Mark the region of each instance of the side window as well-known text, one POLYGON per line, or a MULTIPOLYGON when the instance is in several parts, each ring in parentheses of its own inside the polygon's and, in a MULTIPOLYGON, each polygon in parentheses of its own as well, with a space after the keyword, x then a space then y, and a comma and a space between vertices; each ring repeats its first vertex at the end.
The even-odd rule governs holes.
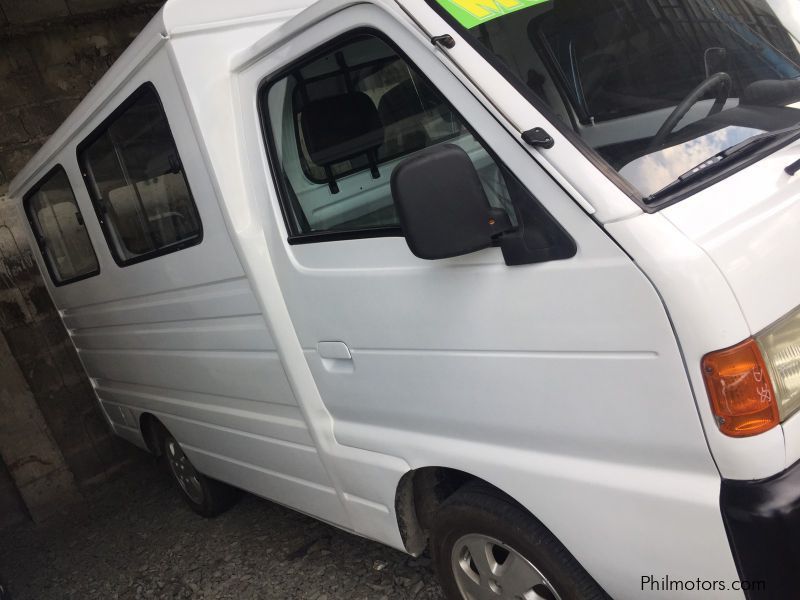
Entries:
POLYGON ((279 78, 262 87, 260 99, 262 117, 269 140, 275 175, 282 190, 284 209, 292 241, 311 241, 328 237, 363 237, 401 233, 390 190, 391 173, 400 162, 419 150, 441 143, 457 144, 469 154, 477 168, 491 205, 507 210, 513 223, 515 217, 502 169, 432 84, 384 40, 371 34, 359 33, 337 42, 297 64, 279 78))
POLYGON ((117 263, 124 266, 199 244, 202 239, 202 226, 166 116, 154 87, 148 83, 135 93, 78 148, 78 156, 89 191, 109 245, 117 263))
POLYGON ((65 170, 60 166, 52 171, 29 192, 24 197, 25 210, 53 282, 57 285, 64 285, 99 274, 99 264, 65 170))

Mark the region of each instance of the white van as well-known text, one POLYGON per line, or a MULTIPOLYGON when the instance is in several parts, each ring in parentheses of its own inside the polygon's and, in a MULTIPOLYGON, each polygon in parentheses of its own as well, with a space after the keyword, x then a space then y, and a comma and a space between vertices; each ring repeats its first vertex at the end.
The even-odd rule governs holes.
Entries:
POLYGON ((114 432, 165 457, 190 506, 211 517, 229 506, 240 488, 414 555, 429 549, 448 599, 669 598, 797 598, 800 587, 800 281, 800 4, 792 0, 325 0, 171 0, 12 184, 11 193, 28 219, 43 274, 114 432))

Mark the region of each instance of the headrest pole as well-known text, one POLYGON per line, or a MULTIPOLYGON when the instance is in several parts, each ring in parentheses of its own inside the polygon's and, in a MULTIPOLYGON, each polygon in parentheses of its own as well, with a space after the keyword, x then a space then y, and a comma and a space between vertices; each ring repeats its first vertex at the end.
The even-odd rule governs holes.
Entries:
POLYGON ((367 152, 367 156, 370 168, 371 174, 373 179, 380 179, 380 172, 378 168, 378 162, 377 151, 373 149, 367 152))
POLYGON ((301 95, 303 104, 306 105, 309 103, 309 99, 307 85, 305 79, 299 69, 294 75, 301 95))
POLYGON ((326 176, 330 191, 332 195, 338 194, 340 190, 336 181, 336 177, 333 173, 331 165, 327 165, 323 168, 325 169, 326 176))

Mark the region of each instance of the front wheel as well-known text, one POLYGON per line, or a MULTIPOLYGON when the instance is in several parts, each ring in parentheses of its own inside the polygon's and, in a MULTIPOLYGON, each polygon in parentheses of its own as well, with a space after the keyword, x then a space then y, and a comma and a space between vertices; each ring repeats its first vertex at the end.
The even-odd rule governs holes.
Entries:
POLYGON ((207 478, 196 470, 178 442, 169 434, 165 434, 163 438, 163 452, 171 474, 178 485, 183 498, 196 513, 208 518, 215 517, 230 508, 240 497, 240 491, 221 482, 207 478))
POLYGON ((607 595, 566 549, 543 525, 520 506, 491 488, 470 485, 452 496, 441 507, 431 534, 432 553, 435 567, 448 600, 593 600, 608 599, 607 595))

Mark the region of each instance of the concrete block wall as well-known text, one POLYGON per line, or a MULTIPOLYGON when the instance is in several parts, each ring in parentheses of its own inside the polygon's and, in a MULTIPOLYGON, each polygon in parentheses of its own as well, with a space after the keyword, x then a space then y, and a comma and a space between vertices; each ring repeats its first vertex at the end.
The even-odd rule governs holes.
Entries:
POLYGON ((2 460, 0 460, 0 530, 20 522, 28 516, 28 512, 22 499, 20 496, 15 483, 2 460))
POLYGON ((74 108, 158 9, 161 2, 136 0, 0 0, 0 37, 0 194, 6 189, 8 183, 33 154, 74 108))
POLYGON ((41 521, 56 513, 67 510, 80 499, 73 474, 66 465, 64 458, 44 420, 43 415, 6 343, 5 338, 0 335, 0 430, 0 456, 14 483, 14 487, 32 518, 37 521, 41 521))
MULTIPOLYGON (((8 408, 20 409, 0 416, 0 444, 5 464, 0 466, 0 527, 26 514, 41 515, 50 495, 75 497, 68 488, 103 479, 130 456, 130 448, 111 434, 74 350, 47 292, 31 252, 18 210, 3 195, 10 181, 69 114, 164 2, 151 0, 0 0, 0 349, 8 355, 0 356, 0 364, 18 375, 13 394, 2 397, 8 408), (41 432, 43 436, 36 447, 22 448, 25 436, 12 436, 21 427, 41 432), (47 467, 48 477, 30 470, 39 459, 56 464, 59 456, 65 468, 47 467), (10 465, 8 456, 17 456, 10 465), (30 501, 40 507, 31 509, 30 501)), ((0 380, 0 396, 9 382, 8 376, 0 380)))

